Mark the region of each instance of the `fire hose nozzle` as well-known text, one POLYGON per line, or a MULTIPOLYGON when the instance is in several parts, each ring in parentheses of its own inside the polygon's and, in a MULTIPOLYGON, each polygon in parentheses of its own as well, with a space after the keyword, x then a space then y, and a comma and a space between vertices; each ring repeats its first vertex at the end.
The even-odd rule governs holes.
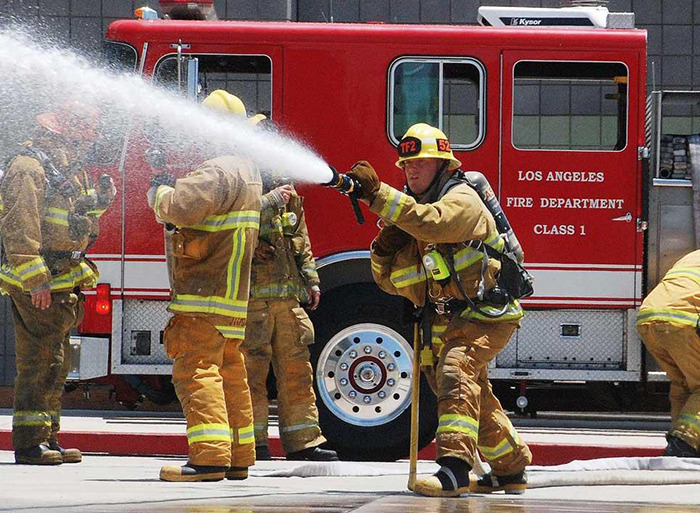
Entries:
POLYGON ((329 166, 333 174, 331 180, 321 185, 333 188, 346 195, 350 195, 351 194, 359 189, 359 184, 352 178, 346 174, 340 173, 333 167, 329 166))
POLYGON ((364 224, 364 217, 360 209, 358 202, 358 195, 360 188, 360 184, 347 174, 339 173, 334 167, 330 166, 329 167, 333 174, 331 180, 321 185, 327 187, 331 187, 337 190, 342 194, 348 196, 351 202, 358 224, 364 224))

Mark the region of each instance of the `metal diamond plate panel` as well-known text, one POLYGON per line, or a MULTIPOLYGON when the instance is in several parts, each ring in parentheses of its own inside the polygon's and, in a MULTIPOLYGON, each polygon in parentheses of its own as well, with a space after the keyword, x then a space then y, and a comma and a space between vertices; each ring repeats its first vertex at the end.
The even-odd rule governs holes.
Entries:
POLYGON ((166 354, 162 340, 162 333, 171 316, 166 310, 168 301, 125 300, 123 306, 122 343, 121 354, 122 364, 158 364, 171 363, 166 354))
POLYGON ((522 323, 522 327, 514 334, 508 345, 496 359, 496 368, 569 369, 592 369, 609 370, 624 369, 624 358, 627 341, 627 312, 618 310, 561 310, 557 311, 528 311, 522 323))

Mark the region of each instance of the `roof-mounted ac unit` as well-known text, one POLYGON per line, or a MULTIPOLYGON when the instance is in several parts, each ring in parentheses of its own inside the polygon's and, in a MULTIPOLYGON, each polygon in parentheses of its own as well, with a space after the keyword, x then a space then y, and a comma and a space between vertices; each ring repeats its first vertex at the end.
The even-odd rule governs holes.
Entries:
POLYGON ((478 8, 478 22, 483 26, 534 27, 568 27, 591 28, 634 28, 634 13, 610 13, 606 7, 581 7, 547 8, 503 7, 483 6, 478 8))

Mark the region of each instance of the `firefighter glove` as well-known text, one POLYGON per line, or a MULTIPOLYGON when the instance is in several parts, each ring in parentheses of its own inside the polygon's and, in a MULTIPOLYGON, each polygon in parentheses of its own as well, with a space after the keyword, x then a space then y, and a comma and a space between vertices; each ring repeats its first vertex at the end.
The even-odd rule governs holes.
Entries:
POLYGON ((97 187, 97 205, 105 207, 111 205, 116 195, 117 191, 112 177, 106 174, 104 174, 99 177, 97 187))
POLYGON ((92 225, 92 221, 85 215, 74 212, 68 215, 69 235, 72 241, 80 241, 90 234, 92 225))
POLYGON ((155 186, 156 188, 161 185, 164 185, 175 188, 176 179, 174 175, 168 172, 160 172, 152 175, 150 183, 152 187, 155 186))
POLYGON ((373 244, 373 249, 377 256, 388 256, 394 254, 400 249, 409 243, 413 239, 410 235, 395 225, 386 225, 380 232, 373 244))
POLYGON ((351 171, 346 174, 360 185, 358 193, 359 198, 368 202, 371 202, 379 189, 381 183, 375 171, 369 162, 365 161, 357 161, 352 167, 351 171))
POLYGON ((77 197, 73 203, 73 209, 76 215, 82 216, 90 211, 95 209, 97 200, 93 194, 83 194, 77 197))

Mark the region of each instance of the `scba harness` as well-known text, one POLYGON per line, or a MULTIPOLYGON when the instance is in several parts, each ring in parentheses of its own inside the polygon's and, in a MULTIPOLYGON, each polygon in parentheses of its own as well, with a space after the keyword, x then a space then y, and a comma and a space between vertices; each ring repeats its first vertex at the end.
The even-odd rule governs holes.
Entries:
POLYGON ((466 294, 459 275, 455 268, 453 248, 449 247, 445 256, 435 248, 425 256, 433 259, 430 271, 435 279, 447 281, 452 276, 458 289, 464 298, 462 303, 488 318, 498 318, 507 312, 510 301, 530 297, 534 293, 533 278, 521 264, 522 251, 513 231, 488 182, 482 174, 474 171, 466 172, 459 170, 444 184, 438 195, 438 201, 453 188, 461 184, 466 184, 476 191, 482 201, 495 220, 503 250, 499 250, 491 244, 480 240, 468 240, 463 242, 464 246, 482 253, 481 277, 475 301, 466 294), (502 267, 496 278, 496 286, 485 291, 485 276, 488 269, 489 257, 498 260, 502 267), (503 307, 500 311, 491 312, 479 307, 480 301, 503 307))

